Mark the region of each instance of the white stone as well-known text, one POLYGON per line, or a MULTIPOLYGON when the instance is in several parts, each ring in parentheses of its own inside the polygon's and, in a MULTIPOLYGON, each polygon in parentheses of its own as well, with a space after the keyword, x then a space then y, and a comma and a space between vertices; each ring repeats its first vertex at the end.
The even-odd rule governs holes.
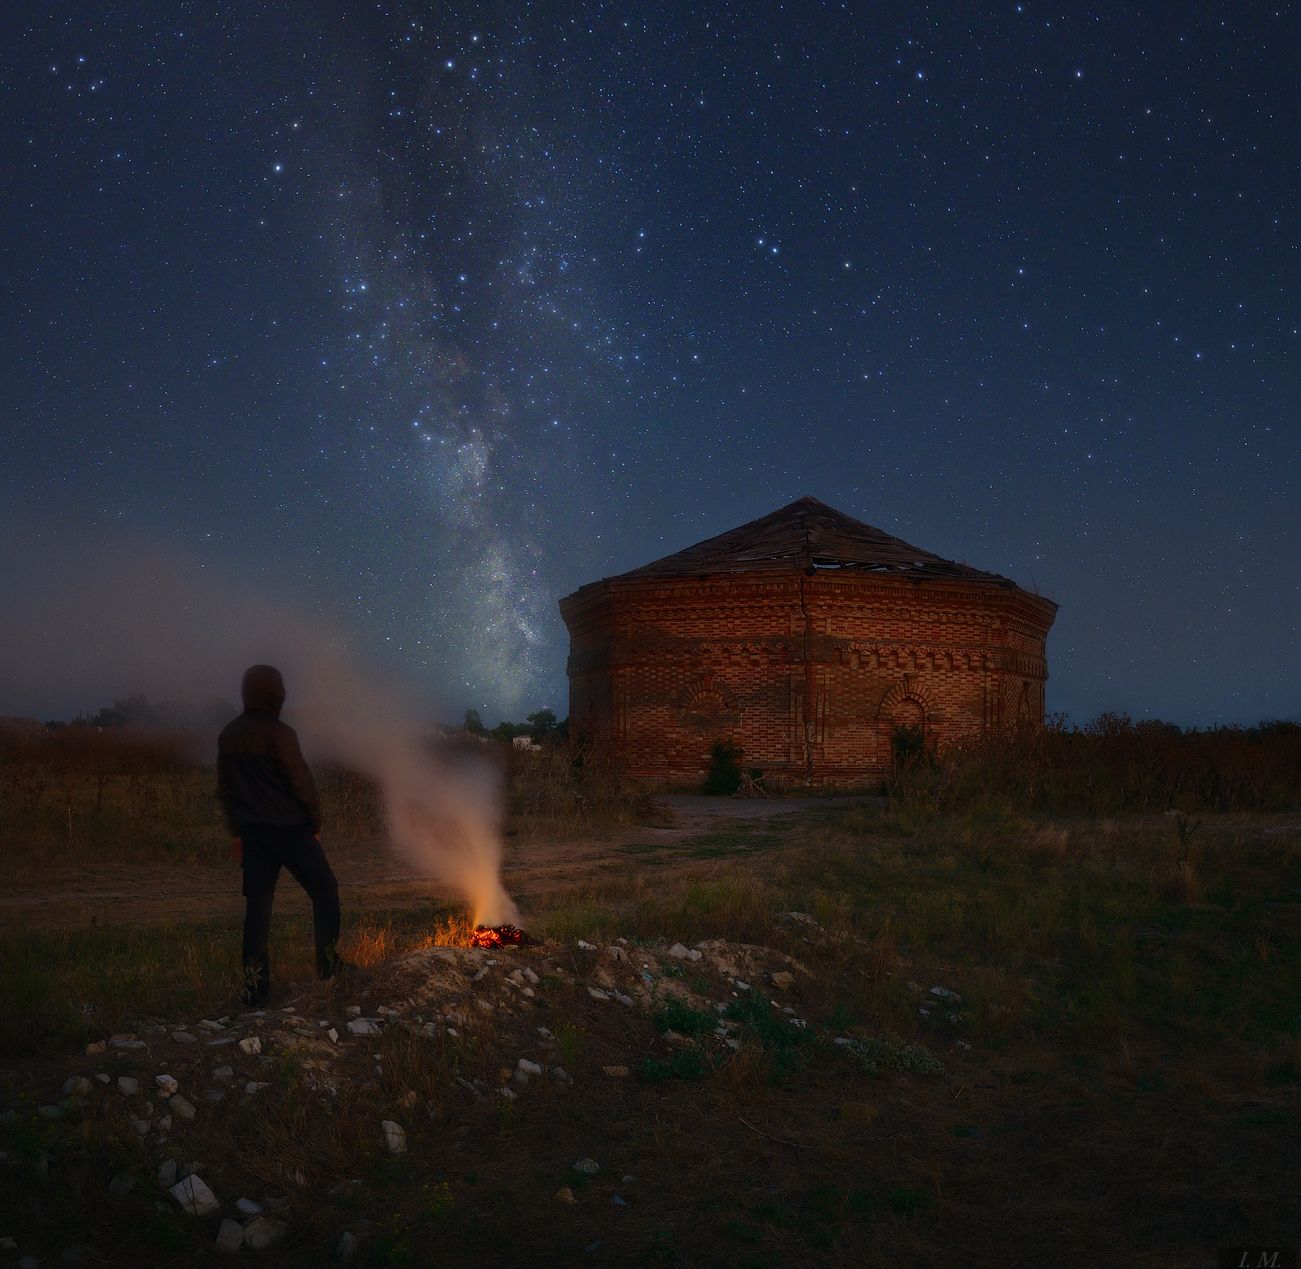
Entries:
POLYGON ((519 1058, 517 1065, 517 1069, 531 1076, 541 1076, 543 1073, 543 1067, 539 1064, 535 1062, 524 1058, 519 1058))
POLYGON ((614 995, 616 1000, 621 1004, 627 1007, 631 1007, 635 1004, 632 997, 615 991, 614 995))
POLYGON ((734 986, 740 991, 750 991, 751 989, 750 985, 746 982, 739 979, 734 979, 734 986))
POLYGON ((117 1085, 120 1092, 125 1096, 133 1096, 137 1094, 139 1090, 139 1086, 138 1082, 135 1078, 128 1076, 119 1076, 117 1080, 117 1085))
POLYGON ((245 1086, 245 1090, 246 1094, 251 1095, 256 1094, 269 1087, 269 1083, 264 1082, 248 1081, 245 1086))
POLYGON ((233 1068, 228 1065, 224 1065, 212 1070, 212 1078, 219 1083, 224 1083, 229 1082, 233 1079, 234 1073, 233 1068))
POLYGON ((609 995, 605 991, 589 985, 588 990, 590 997, 599 1001, 605 1001, 609 1000, 609 995))
POLYGON ((358 1035, 376 1035, 381 1034, 381 1029, 377 1023, 369 1018, 359 1017, 350 1020, 347 1024, 347 1028, 350 1033, 358 1035))
POLYGON ((211 1019, 203 1019, 198 1024, 199 1027, 214 1032, 219 1032, 225 1029, 224 1024, 219 1021, 211 1019))
POLYGON ((195 1117, 196 1111, 194 1105, 185 1098, 177 1094, 170 1099, 169 1106, 174 1113, 187 1120, 191 1120, 195 1117))
POLYGON ((107 1085, 111 1082, 111 1076, 105 1072, 100 1072, 95 1075, 95 1079, 102 1084, 107 1085))
POLYGON ((668 955, 676 959, 690 959, 690 949, 679 942, 672 945, 668 950, 668 955))
POLYGON ((237 1254, 243 1245, 245 1233, 243 1226, 237 1221, 230 1218, 224 1218, 220 1224, 215 1242, 215 1247, 218 1252, 224 1254, 237 1254))
POLYGON ((284 1238, 287 1232, 287 1227, 283 1222, 264 1216, 257 1216, 243 1230, 244 1242, 250 1249, 257 1251, 268 1249, 284 1238))
POLYGON ((191 1174, 170 1188, 168 1192, 183 1210, 194 1216, 204 1216, 219 1210, 220 1204, 212 1190, 196 1175, 191 1174))
POLYGON ((357 1005, 350 1005, 346 1007, 345 1012, 352 1017, 358 1017, 361 1013, 361 1006, 357 1005))
POLYGON ((183 1044, 198 1044, 197 1037, 185 1031, 177 1031, 172 1034, 172 1041, 183 1044))
POLYGON ((944 1000, 954 1003, 960 1003, 962 997, 955 992, 938 985, 934 985, 930 990, 930 994, 934 995, 944 1000))
POLYGON ((154 1077, 157 1085, 162 1096, 169 1097, 176 1093, 179 1086, 177 1080, 169 1074, 161 1074, 154 1077))
POLYGON ((243 1215, 252 1217, 261 1214, 263 1210, 262 1206, 254 1201, 246 1197, 242 1197, 235 1202, 235 1209, 243 1215))
POLYGON ((248 1055, 255 1055, 261 1053, 261 1044, 259 1036, 250 1036, 239 1041, 239 1047, 244 1054, 248 1055))
POLYGON ((381 1125, 386 1145, 391 1154, 403 1154, 407 1148, 405 1132, 402 1127, 392 1120, 384 1120, 381 1125))
POLYGON ((327 1036, 332 1043, 337 1043, 339 1039, 339 1032, 332 1025, 326 1032, 327 1036))
POLYGON ((523 974, 529 983, 536 986, 540 981, 539 976, 530 968, 526 966, 523 970, 523 974))
POLYGON ((91 1086, 90 1081, 82 1076, 72 1076, 64 1083, 62 1091, 64 1096, 74 1095, 83 1096, 90 1092, 91 1086))
POLYGON ((596 946, 580 938, 577 942, 578 948, 582 950, 593 951, 597 950, 596 946))

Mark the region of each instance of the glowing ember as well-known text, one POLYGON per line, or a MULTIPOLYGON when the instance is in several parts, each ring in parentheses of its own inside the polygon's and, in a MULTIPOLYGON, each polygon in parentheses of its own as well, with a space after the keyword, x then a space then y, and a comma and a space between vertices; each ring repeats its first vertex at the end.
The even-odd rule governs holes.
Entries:
POLYGON ((537 942, 523 930, 510 923, 494 926, 477 925, 471 937, 470 945, 474 947, 491 948, 506 946, 532 946, 537 942))

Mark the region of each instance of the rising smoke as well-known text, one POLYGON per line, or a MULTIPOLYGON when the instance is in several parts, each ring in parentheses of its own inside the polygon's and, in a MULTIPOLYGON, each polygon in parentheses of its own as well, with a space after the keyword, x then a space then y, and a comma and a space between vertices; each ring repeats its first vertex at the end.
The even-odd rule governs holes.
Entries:
POLYGON ((495 771, 483 763, 438 757, 429 745, 429 728, 400 684, 366 665, 356 643, 325 624, 150 544, 106 537, 98 527, 35 531, 29 543, 10 538, 0 558, 0 592, 13 600, 0 606, 0 714, 69 712, 141 690, 154 700, 198 700, 236 695, 243 667, 264 661, 281 667, 287 686, 286 719, 298 729, 308 760, 332 760, 375 780, 380 787, 390 843, 412 865, 465 900, 478 923, 517 922, 519 912, 501 884, 500 791, 495 771))

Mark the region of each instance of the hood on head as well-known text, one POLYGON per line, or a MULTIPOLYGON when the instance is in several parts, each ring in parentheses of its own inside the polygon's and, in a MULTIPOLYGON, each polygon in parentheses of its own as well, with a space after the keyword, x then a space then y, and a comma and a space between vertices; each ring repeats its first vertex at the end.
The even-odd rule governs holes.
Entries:
POLYGON ((263 710, 278 716, 286 696, 283 679, 278 669, 268 665, 254 665, 244 672, 241 687, 242 700, 245 710, 263 710))

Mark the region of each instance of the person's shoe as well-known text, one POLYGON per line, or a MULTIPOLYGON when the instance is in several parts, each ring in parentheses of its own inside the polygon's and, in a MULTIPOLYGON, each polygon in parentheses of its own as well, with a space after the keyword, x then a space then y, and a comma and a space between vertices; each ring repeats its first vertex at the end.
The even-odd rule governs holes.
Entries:
POLYGON ((341 980, 347 980, 356 976, 360 968, 354 964, 343 959, 335 949, 331 948, 318 964, 318 978, 324 981, 336 979, 341 980))

